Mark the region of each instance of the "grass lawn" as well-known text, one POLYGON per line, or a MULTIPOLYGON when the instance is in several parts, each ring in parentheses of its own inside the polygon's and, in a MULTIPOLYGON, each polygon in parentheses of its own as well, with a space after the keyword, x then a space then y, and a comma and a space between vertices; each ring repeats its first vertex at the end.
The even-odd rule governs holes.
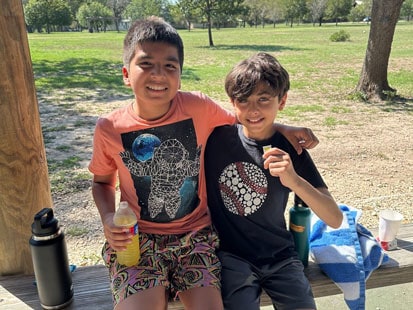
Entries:
MULTIPOLYGON (((244 28, 213 30, 214 47, 209 47, 207 30, 199 29, 191 31, 179 30, 185 45, 185 60, 182 81, 182 90, 199 90, 222 102, 227 102, 223 86, 225 75, 234 64, 258 51, 270 52, 276 56, 289 72, 291 77, 291 92, 301 94, 311 93, 313 97, 336 101, 345 98, 356 86, 364 59, 370 27, 364 23, 339 25, 325 25, 321 27, 309 25, 295 26, 291 28, 284 25, 270 26, 263 28, 244 28), (331 42, 328 37, 340 30, 344 30, 350 34, 350 42, 331 42)), ((63 100, 92 99, 99 101, 131 95, 130 89, 124 87, 121 74, 122 60, 122 43, 125 33, 110 32, 104 33, 90 33, 86 32, 78 33, 29 34, 29 42, 37 90, 41 96, 54 96, 57 92, 63 100)), ((391 86, 397 89, 399 96, 412 99, 413 95, 413 43, 411 39, 413 32, 413 23, 400 22, 396 28, 388 70, 388 79, 391 86)))

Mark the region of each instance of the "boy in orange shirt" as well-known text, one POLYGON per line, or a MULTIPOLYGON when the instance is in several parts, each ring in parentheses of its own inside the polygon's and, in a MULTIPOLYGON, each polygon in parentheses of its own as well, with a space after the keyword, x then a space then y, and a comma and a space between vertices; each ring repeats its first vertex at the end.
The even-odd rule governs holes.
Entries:
MULTIPOLYGON (((134 91, 135 101, 98 119, 94 136, 93 155, 88 169, 94 174, 92 191, 104 228, 104 233, 107 241, 103 250, 103 258, 109 270, 115 309, 166 309, 169 291, 177 295, 186 308, 209 309, 223 309, 220 291, 220 263, 215 253, 218 239, 212 227, 207 207, 203 157, 205 144, 209 135, 216 126, 235 123, 235 117, 202 93, 179 91, 183 60, 183 43, 175 29, 161 19, 154 17, 134 23, 124 39, 124 60, 123 75, 124 83, 134 91), (124 249, 133 236, 113 224, 115 208, 115 188, 118 177, 122 201, 127 201, 138 217, 141 258, 137 266, 127 267, 117 263, 115 251, 124 249)), ((298 148, 315 146, 318 142, 309 130, 302 128, 295 129, 277 125, 277 129, 288 135, 298 148), (306 140, 302 146, 298 144, 298 140, 306 140)))

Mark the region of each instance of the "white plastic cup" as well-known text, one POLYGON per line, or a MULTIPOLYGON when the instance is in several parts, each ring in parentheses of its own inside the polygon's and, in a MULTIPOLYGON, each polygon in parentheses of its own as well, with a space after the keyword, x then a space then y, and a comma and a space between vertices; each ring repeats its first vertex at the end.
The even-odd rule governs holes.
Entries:
POLYGON ((396 211, 392 210, 381 210, 379 217, 379 240, 383 242, 390 242, 395 239, 402 222, 403 215, 396 211))

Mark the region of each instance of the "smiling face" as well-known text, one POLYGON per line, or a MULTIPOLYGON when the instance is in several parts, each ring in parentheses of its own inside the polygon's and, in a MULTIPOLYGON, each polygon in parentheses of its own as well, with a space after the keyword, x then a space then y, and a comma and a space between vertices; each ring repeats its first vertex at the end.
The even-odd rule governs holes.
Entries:
POLYGON ((260 52, 238 63, 232 69, 227 75, 225 81, 225 90, 231 101, 234 106, 236 115, 239 121, 243 126, 244 133, 249 138, 257 140, 265 140, 271 137, 274 133, 274 128, 273 123, 276 118, 278 112, 284 108, 287 99, 287 95, 290 85, 288 72, 284 69, 275 57, 267 53, 260 52))
POLYGON ((260 83, 252 93, 250 96, 245 99, 235 99, 231 100, 234 107, 236 116, 238 120, 243 126, 243 130, 246 137, 257 140, 265 140, 271 137, 274 133, 274 128, 273 123, 277 116, 278 112, 284 108, 287 98, 287 93, 280 99, 278 95, 274 95, 274 91, 265 83, 260 83))
POLYGON ((134 109, 137 114, 142 118, 148 120, 154 120, 159 118, 166 114, 170 107, 171 101, 175 96, 180 87, 180 77, 181 73, 178 52, 176 47, 168 43, 148 41, 137 45, 134 56, 131 60, 129 68, 123 67, 124 84, 132 88, 135 96, 134 109))

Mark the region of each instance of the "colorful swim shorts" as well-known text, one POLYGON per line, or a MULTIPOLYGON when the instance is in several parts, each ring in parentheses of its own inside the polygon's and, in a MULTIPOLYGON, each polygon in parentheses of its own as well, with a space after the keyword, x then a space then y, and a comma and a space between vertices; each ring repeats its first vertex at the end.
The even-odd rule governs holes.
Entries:
POLYGON ((199 231, 176 235, 164 235, 140 233, 139 237, 140 241, 141 258, 137 266, 128 267, 117 263, 115 251, 106 242, 102 250, 102 258, 109 269, 114 305, 118 303, 134 293, 157 286, 164 286, 171 298, 175 299, 179 292, 198 287, 215 287, 220 289, 220 274, 221 266, 218 258, 215 253, 219 240, 214 230, 210 226, 199 231))

